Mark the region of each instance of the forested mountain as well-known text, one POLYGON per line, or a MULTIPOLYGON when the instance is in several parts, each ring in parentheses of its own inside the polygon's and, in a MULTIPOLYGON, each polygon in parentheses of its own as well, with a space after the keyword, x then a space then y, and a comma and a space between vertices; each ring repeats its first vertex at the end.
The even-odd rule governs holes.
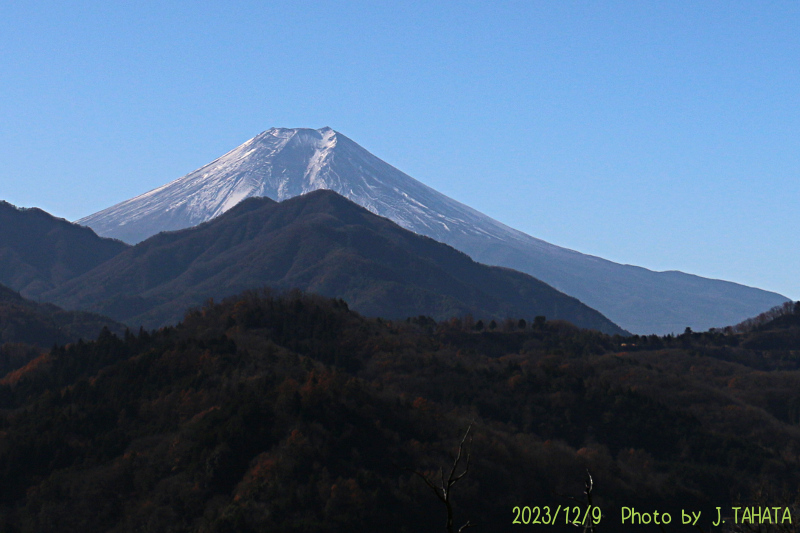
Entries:
MULTIPOLYGON (((588 305, 629 331, 646 334, 680 332, 687 326, 699 330, 736 323, 788 300, 782 295, 725 281, 713 280, 676 271, 656 272, 630 265, 623 265, 551 244, 509 227, 434 190, 371 154, 346 136, 327 127, 316 130, 301 128, 273 128, 260 134, 212 162, 168 184, 78 220, 103 235, 137 243, 161 231, 187 228, 221 215, 246 197, 265 196, 280 201, 319 189, 330 189, 379 215, 387 217, 403 227, 459 249, 481 263, 506 267, 525 272, 588 305)), ((535 198, 530 207, 536 210, 536 202, 547 200, 535 198)))
POLYGON ((0 200, 0 283, 20 292, 23 296, 34 298, 64 282, 88 271, 126 249, 128 245, 116 240, 98 237, 91 229, 55 217, 37 208, 19 208, 0 200))
MULTIPOLYGON (((55 348, 42 360, 0 381, 0 527, 3 531, 114 532, 153 531, 216 532, 401 532, 444 531, 445 508, 419 476, 438 479, 440 467, 447 473, 468 427, 472 438, 464 440, 471 466, 451 492, 457 527, 468 520, 489 532, 518 531, 536 526, 514 525, 515 507, 561 506, 558 525, 544 526, 553 531, 576 531, 563 514, 582 511, 585 468, 594 476, 593 501, 603 512, 598 531, 653 531, 653 526, 620 526, 621 506, 674 513, 669 531, 680 531, 680 509, 703 511, 700 528, 711 532, 716 507, 751 503, 767 494, 769 506, 790 505, 779 488, 799 486, 800 470, 796 444, 800 441, 800 353, 797 346, 749 349, 752 333, 712 332, 663 337, 611 337, 556 321, 506 321, 491 331, 456 319, 438 323, 425 318, 397 322, 359 317, 341 301, 296 293, 251 293, 190 312, 178 327, 119 338, 105 332, 97 341, 55 348)), ((759 333, 784 332, 797 326, 761 327, 759 333)))
POLYGON ((66 311, 52 304, 40 304, 24 298, 14 291, 0 284, 0 345, 7 343, 23 343, 35 345, 44 348, 49 348, 53 345, 76 341, 81 338, 88 340, 95 339, 104 327, 120 335, 126 329, 122 324, 103 316, 93 313, 77 311, 66 311))
POLYGON ((67 308, 86 309, 105 314, 133 326, 155 327, 179 320, 186 309, 210 298, 218 298, 257 287, 296 288, 346 300, 352 308, 367 315, 391 318, 425 315, 440 319, 469 314, 489 320, 512 316, 560 318, 581 326, 611 333, 625 333, 598 312, 526 274, 499 267, 481 265, 455 249, 409 231, 384 218, 378 216, 331 191, 321 190, 278 203, 266 198, 250 198, 218 218, 195 228, 154 236, 44 296, 67 308))
POLYGON ((76 311, 65 311, 51 304, 39 304, 24 298, 14 291, 0 284, 0 376, 21 368, 50 348, 55 344, 62 344, 82 339, 95 340, 103 328, 120 335, 126 330, 124 326, 108 318, 91 313, 76 311))

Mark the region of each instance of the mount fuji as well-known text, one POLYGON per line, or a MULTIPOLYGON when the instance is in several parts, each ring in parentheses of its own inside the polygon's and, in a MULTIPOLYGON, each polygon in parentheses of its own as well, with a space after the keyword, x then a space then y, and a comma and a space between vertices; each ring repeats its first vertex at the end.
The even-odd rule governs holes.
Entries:
POLYGON ((265 131, 212 162, 168 184, 76 221, 102 235, 135 244, 157 233, 190 227, 217 217, 248 197, 263 196, 279 201, 320 189, 330 189, 407 229, 453 246, 483 263, 508 267, 525 272, 586 303, 629 331, 641 334, 663 334, 681 331, 687 327, 698 330, 734 324, 789 300, 778 294, 725 281, 708 279, 676 271, 656 272, 630 265, 624 265, 549 244, 505 225, 430 188, 371 154, 346 136, 326 127, 318 130, 275 128, 265 131))

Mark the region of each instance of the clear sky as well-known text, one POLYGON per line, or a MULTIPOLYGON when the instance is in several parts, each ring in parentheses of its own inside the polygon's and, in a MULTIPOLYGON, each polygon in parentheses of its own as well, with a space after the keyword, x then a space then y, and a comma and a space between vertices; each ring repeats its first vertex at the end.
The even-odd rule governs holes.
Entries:
POLYGON ((758 286, 800 300, 800 241, 800 2, 654 2, 607 1, 437 2, 431 7, 419 2, 185 2, 155 2, 3 2, 0 11, 0 198, 20 206, 38 206, 60 217, 74 220, 180 177, 270 127, 332 127, 415 178, 511 226, 558 245, 655 270, 677 270, 758 286))

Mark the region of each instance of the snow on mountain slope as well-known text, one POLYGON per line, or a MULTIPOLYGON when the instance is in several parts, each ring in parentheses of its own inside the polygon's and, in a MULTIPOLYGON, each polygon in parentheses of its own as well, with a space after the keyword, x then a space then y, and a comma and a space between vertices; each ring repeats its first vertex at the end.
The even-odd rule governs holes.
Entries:
POLYGON ((406 228, 448 244, 485 263, 510 267, 527 273, 586 303, 629 331, 648 334, 681 331, 688 326, 696 330, 733 324, 786 301, 781 295, 718 280, 711 280, 677 272, 654 272, 634 266, 619 264, 552 245, 509 227, 422 184, 368 152, 347 137, 327 127, 318 130, 274 128, 264 132, 207 165, 168 184, 77 221, 94 229, 98 234, 135 243, 161 231, 186 228, 214 218, 249 196, 266 196, 278 201, 319 189, 330 189, 406 228))
MULTIPOLYGON (((531 237, 510 228, 428 187, 374 156, 346 137, 329 128, 317 130, 273 128, 257 136, 205 166, 175 181, 77 221, 94 229, 98 234, 135 243, 161 231, 190 227, 220 215, 245 198, 252 196, 266 196, 278 201, 319 189, 333 190, 375 213, 393 220, 405 228, 442 240, 447 234, 483 235, 505 240, 530 241, 531 237)), ((559 248, 537 240, 541 246, 557 252, 559 248)))

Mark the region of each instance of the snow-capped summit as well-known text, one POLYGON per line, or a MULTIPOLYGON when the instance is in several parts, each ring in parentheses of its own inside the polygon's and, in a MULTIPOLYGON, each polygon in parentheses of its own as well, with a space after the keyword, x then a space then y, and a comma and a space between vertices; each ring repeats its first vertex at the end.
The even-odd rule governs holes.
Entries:
POLYGON ((333 190, 375 213, 393 220, 405 228, 445 241, 448 234, 477 235, 486 234, 502 240, 531 238, 439 193, 379 159, 345 136, 328 127, 316 130, 273 128, 260 134, 212 162, 170 183, 77 221, 92 228, 100 235, 135 243, 162 231, 191 227, 220 215, 248 196, 266 196, 278 201, 319 189, 333 190))
POLYGON ((318 189, 330 189, 401 226, 450 245, 484 263, 505 266, 523 271, 586 303, 629 331, 644 334, 678 332, 687 327, 697 330, 733 324, 787 301, 780 295, 720 280, 711 280, 678 272, 654 272, 638 267, 619 264, 552 245, 511 228, 428 187, 380 159, 340 133, 326 127, 319 130, 274 128, 262 133, 214 161, 170 183, 77 221, 94 229, 100 235, 135 243, 161 231, 187 228, 216 217, 250 196, 265 196, 279 201, 318 189))

